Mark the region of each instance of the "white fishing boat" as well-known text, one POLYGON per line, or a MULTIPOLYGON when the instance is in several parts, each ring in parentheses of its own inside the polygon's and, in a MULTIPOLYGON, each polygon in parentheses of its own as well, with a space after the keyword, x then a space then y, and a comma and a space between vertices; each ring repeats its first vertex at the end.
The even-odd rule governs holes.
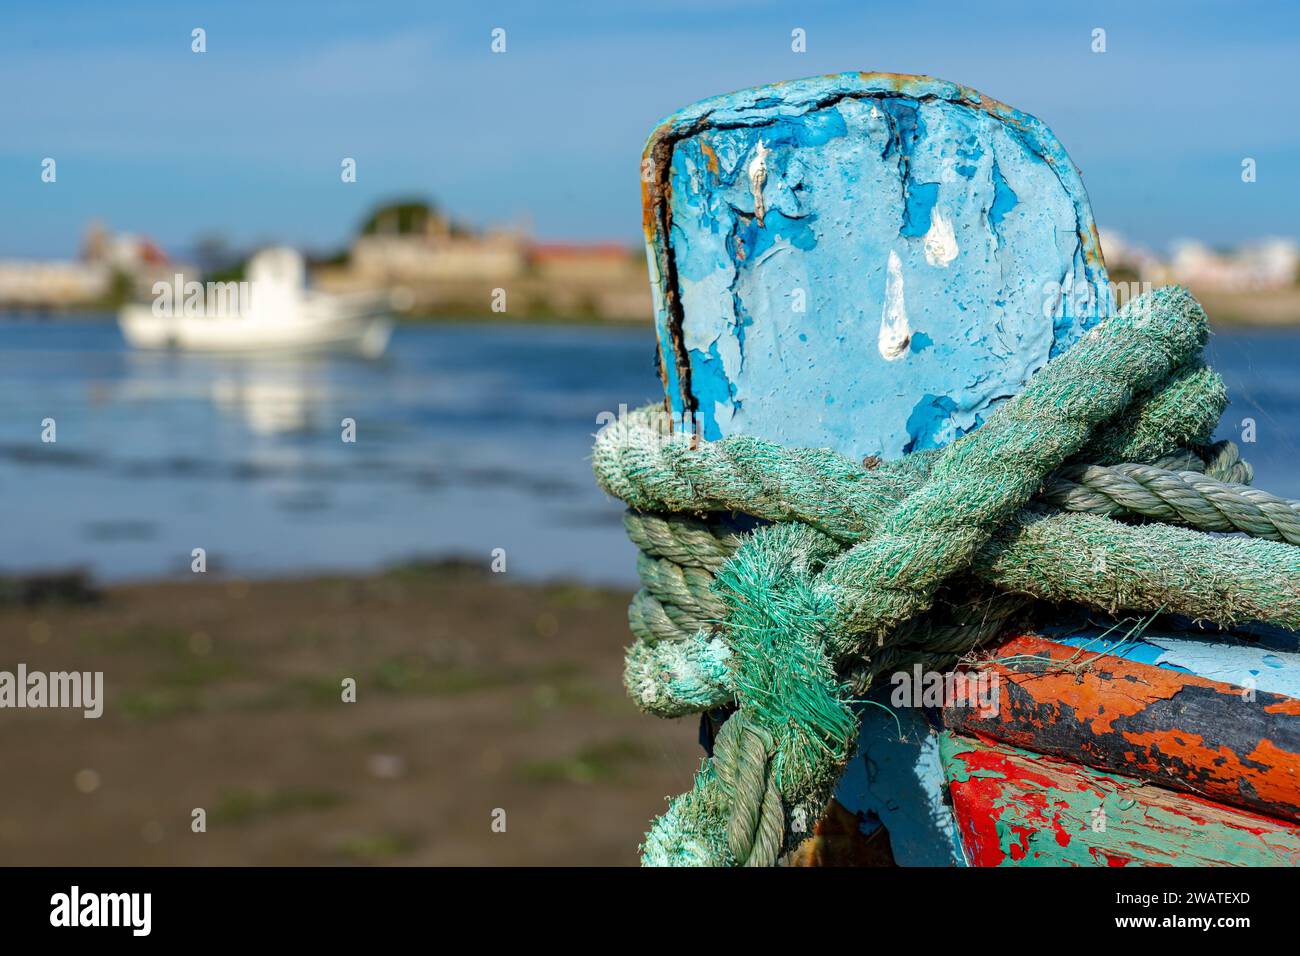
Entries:
POLYGON ((376 358, 384 352, 392 332, 391 299, 387 293, 330 294, 307 288, 302 255, 289 248, 271 248, 258 253, 250 259, 246 281, 198 283, 177 275, 174 282, 155 283, 153 303, 125 305, 119 312, 119 325, 128 343, 136 348, 231 352, 346 350, 376 358))

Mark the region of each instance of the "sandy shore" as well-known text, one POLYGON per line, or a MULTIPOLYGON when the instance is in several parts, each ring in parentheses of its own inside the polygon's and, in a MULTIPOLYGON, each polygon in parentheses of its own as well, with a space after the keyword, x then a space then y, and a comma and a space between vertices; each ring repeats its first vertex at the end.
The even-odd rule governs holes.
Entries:
POLYGON ((68 710, 0 710, 7 783, 0 792, 0 862, 10 864, 633 864, 644 828, 667 794, 687 789, 700 758, 694 721, 661 721, 640 715, 623 694, 620 678, 627 594, 578 586, 521 584, 485 572, 446 565, 400 569, 374 576, 272 581, 198 581, 112 587, 87 602, 61 588, 0 588, 0 669, 103 671, 105 712, 97 721, 68 710), (206 811, 207 832, 191 832, 195 807, 206 811), (357 702, 343 702, 343 680, 356 679, 357 702), (497 811, 504 811, 505 832, 493 832, 497 811))
POLYGON ((1193 287, 1192 291, 1205 310, 1211 324, 1222 327, 1293 328, 1300 324, 1300 288, 1254 292, 1228 292, 1197 289, 1193 287))

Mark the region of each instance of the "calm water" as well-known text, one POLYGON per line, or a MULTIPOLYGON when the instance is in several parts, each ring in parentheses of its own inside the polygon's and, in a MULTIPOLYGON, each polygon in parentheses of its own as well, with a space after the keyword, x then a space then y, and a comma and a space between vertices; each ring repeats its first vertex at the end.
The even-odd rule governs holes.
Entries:
MULTIPOLYGON (((622 536, 619 507, 594 489, 587 459, 598 413, 658 397, 649 328, 453 325, 399 328, 384 362, 368 362, 340 357, 242 359, 132 352, 109 321, 40 322, 11 317, 0 323, 0 487, 5 499, 0 572, 85 567, 105 581, 186 574, 193 547, 207 548, 210 569, 242 574, 298 573, 315 569, 365 570, 410 557, 463 556, 487 562, 494 548, 505 548, 510 572, 533 577, 573 576, 614 583, 632 582, 634 553, 622 536), (43 418, 57 420, 57 444, 39 442, 43 418), (357 443, 340 441, 340 420, 357 420, 357 443)), ((1211 360, 1226 378, 1234 398, 1220 436, 1239 439, 1242 418, 1256 419, 1257 443, 1244 446, 1263 488, 1300 498, 1300 332, 1221 332, 1211 341, 1211 360)))
POLYGON ((106 581, 188 573, 192 548, 206 547, 210 569, 243 574, 296 573, 314 569, 368 569, 412 557, 463 556, 487 563, 494 548, 505 548, 510 574, 630 582, 635 552, 622 536, 619 508, 593 486, 588 458, 598 412, 649 401, 662 391, 654 371, 653 332, 649 329, 456 325, 398 328, 383 362, 333 357, 238 358, 136 352, 126 347, 111 321, 0 321, 0 486, 6 503, 0 571, 83 566, 106 581), (48 417, 57 421, 57 444, 40 443, 40 421, 48 417), (357 443, 340 441, 343 418, 357 421, 357 443))

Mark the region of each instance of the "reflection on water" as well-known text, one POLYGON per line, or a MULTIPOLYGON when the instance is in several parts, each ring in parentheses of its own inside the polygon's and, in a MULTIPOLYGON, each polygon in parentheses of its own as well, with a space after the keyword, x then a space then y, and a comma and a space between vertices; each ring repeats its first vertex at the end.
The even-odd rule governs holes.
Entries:
MULTIPOLYGON (((339 389, 330 380, 339 363, 364 363, 360 358, 322 354, 215 355, 198 353, 168 353, 127 350, 124 355, 126 376, 118 382, 95 383, 95 397, 105 401, 132 402, 208 398, 219 412, 241 421, 254 434, 272 436, 283 433, 321 431, 326 426, 322 416, 330 409, 330 396, 339 389)), ((383 363, 374 363, 375 368, 382 369, 383 363)))
POLYGON ((320 409, 323 392, 301 381, 289 380, 251 380, 243 375, 217 378, 212 384, 210 394, 215 405, 220 411, 242 418, 250 430, 260 435, 272 435, 289 432, 311 430, 319 427, 315 413, 320 409))
POLYGON ((463 555, 488 561, 493 548, 506 548, 508 573, 531 577, 573 575, 627 583, 633 574, 632 551, 622 539, 618 509, 592 486, 588 457, 598 412, 653 399, 659 391, 649 329, 447 325, 399 328, 387 358, 373 362, 346 356, 228 356, 131 352, 111 322, 76 320, 47 323, 13 320, 0 323, 0 481, 12 502, 0 552, 0 571, 84 566, 106 580, 187 573, 193 547, 206 547, 210 568, 249 574, 368 568, 417 556, 463 555), (40 422, 56 419, 57 443, 40 443, 40 422), (355 420, 356 443, 343 442, 343 419, 355 420))
MULTIPOLYGON (((246 574, 365 569, 417 556, 461 554, 487 562, 494 547, 506 548, 508 573, 529 577, 575 575, 594 580, 631 583, 634 553, 622 537, 619 508, 594 488, 588 466, 596 415, 659 397, 650 329, 460 325, 399 328, 386 358, 375 363, 343 356, 234 357, 131 352, 111 322, 82 320, 47 322, 0 320, 0 487, 5 495, 5 527, 0 539, 0 572, 81 565, 105 580, 187 573, 193 547, 206 547, 210 568, 246 574), (56 419, 57 443, 41 443, 41 421, 56 419), (345 417, 356 421, 356 444, 340 440, 345 417)), ((1300 498, 1300 332, 1218 332, 1208 350, 1234 396, 1219 435, 1240 441, 1243 419, 1255 419, 1256 443, 1242 446, 1262 488, 1300 498)))

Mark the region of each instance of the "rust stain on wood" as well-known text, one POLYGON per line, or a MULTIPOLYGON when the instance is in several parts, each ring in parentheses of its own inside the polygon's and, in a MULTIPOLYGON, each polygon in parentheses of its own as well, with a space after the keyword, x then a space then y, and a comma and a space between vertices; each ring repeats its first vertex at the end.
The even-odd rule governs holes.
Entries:
POLYGON ((880 825, 870 834, 863 834, 858 815, 851 812, 836 800, 832 799, 826 814, 815 826, 812 834, 793 851, 788 865, 799 867, 833 867, 837 866, 872 867, 895 867, 888 831, 880 825))

